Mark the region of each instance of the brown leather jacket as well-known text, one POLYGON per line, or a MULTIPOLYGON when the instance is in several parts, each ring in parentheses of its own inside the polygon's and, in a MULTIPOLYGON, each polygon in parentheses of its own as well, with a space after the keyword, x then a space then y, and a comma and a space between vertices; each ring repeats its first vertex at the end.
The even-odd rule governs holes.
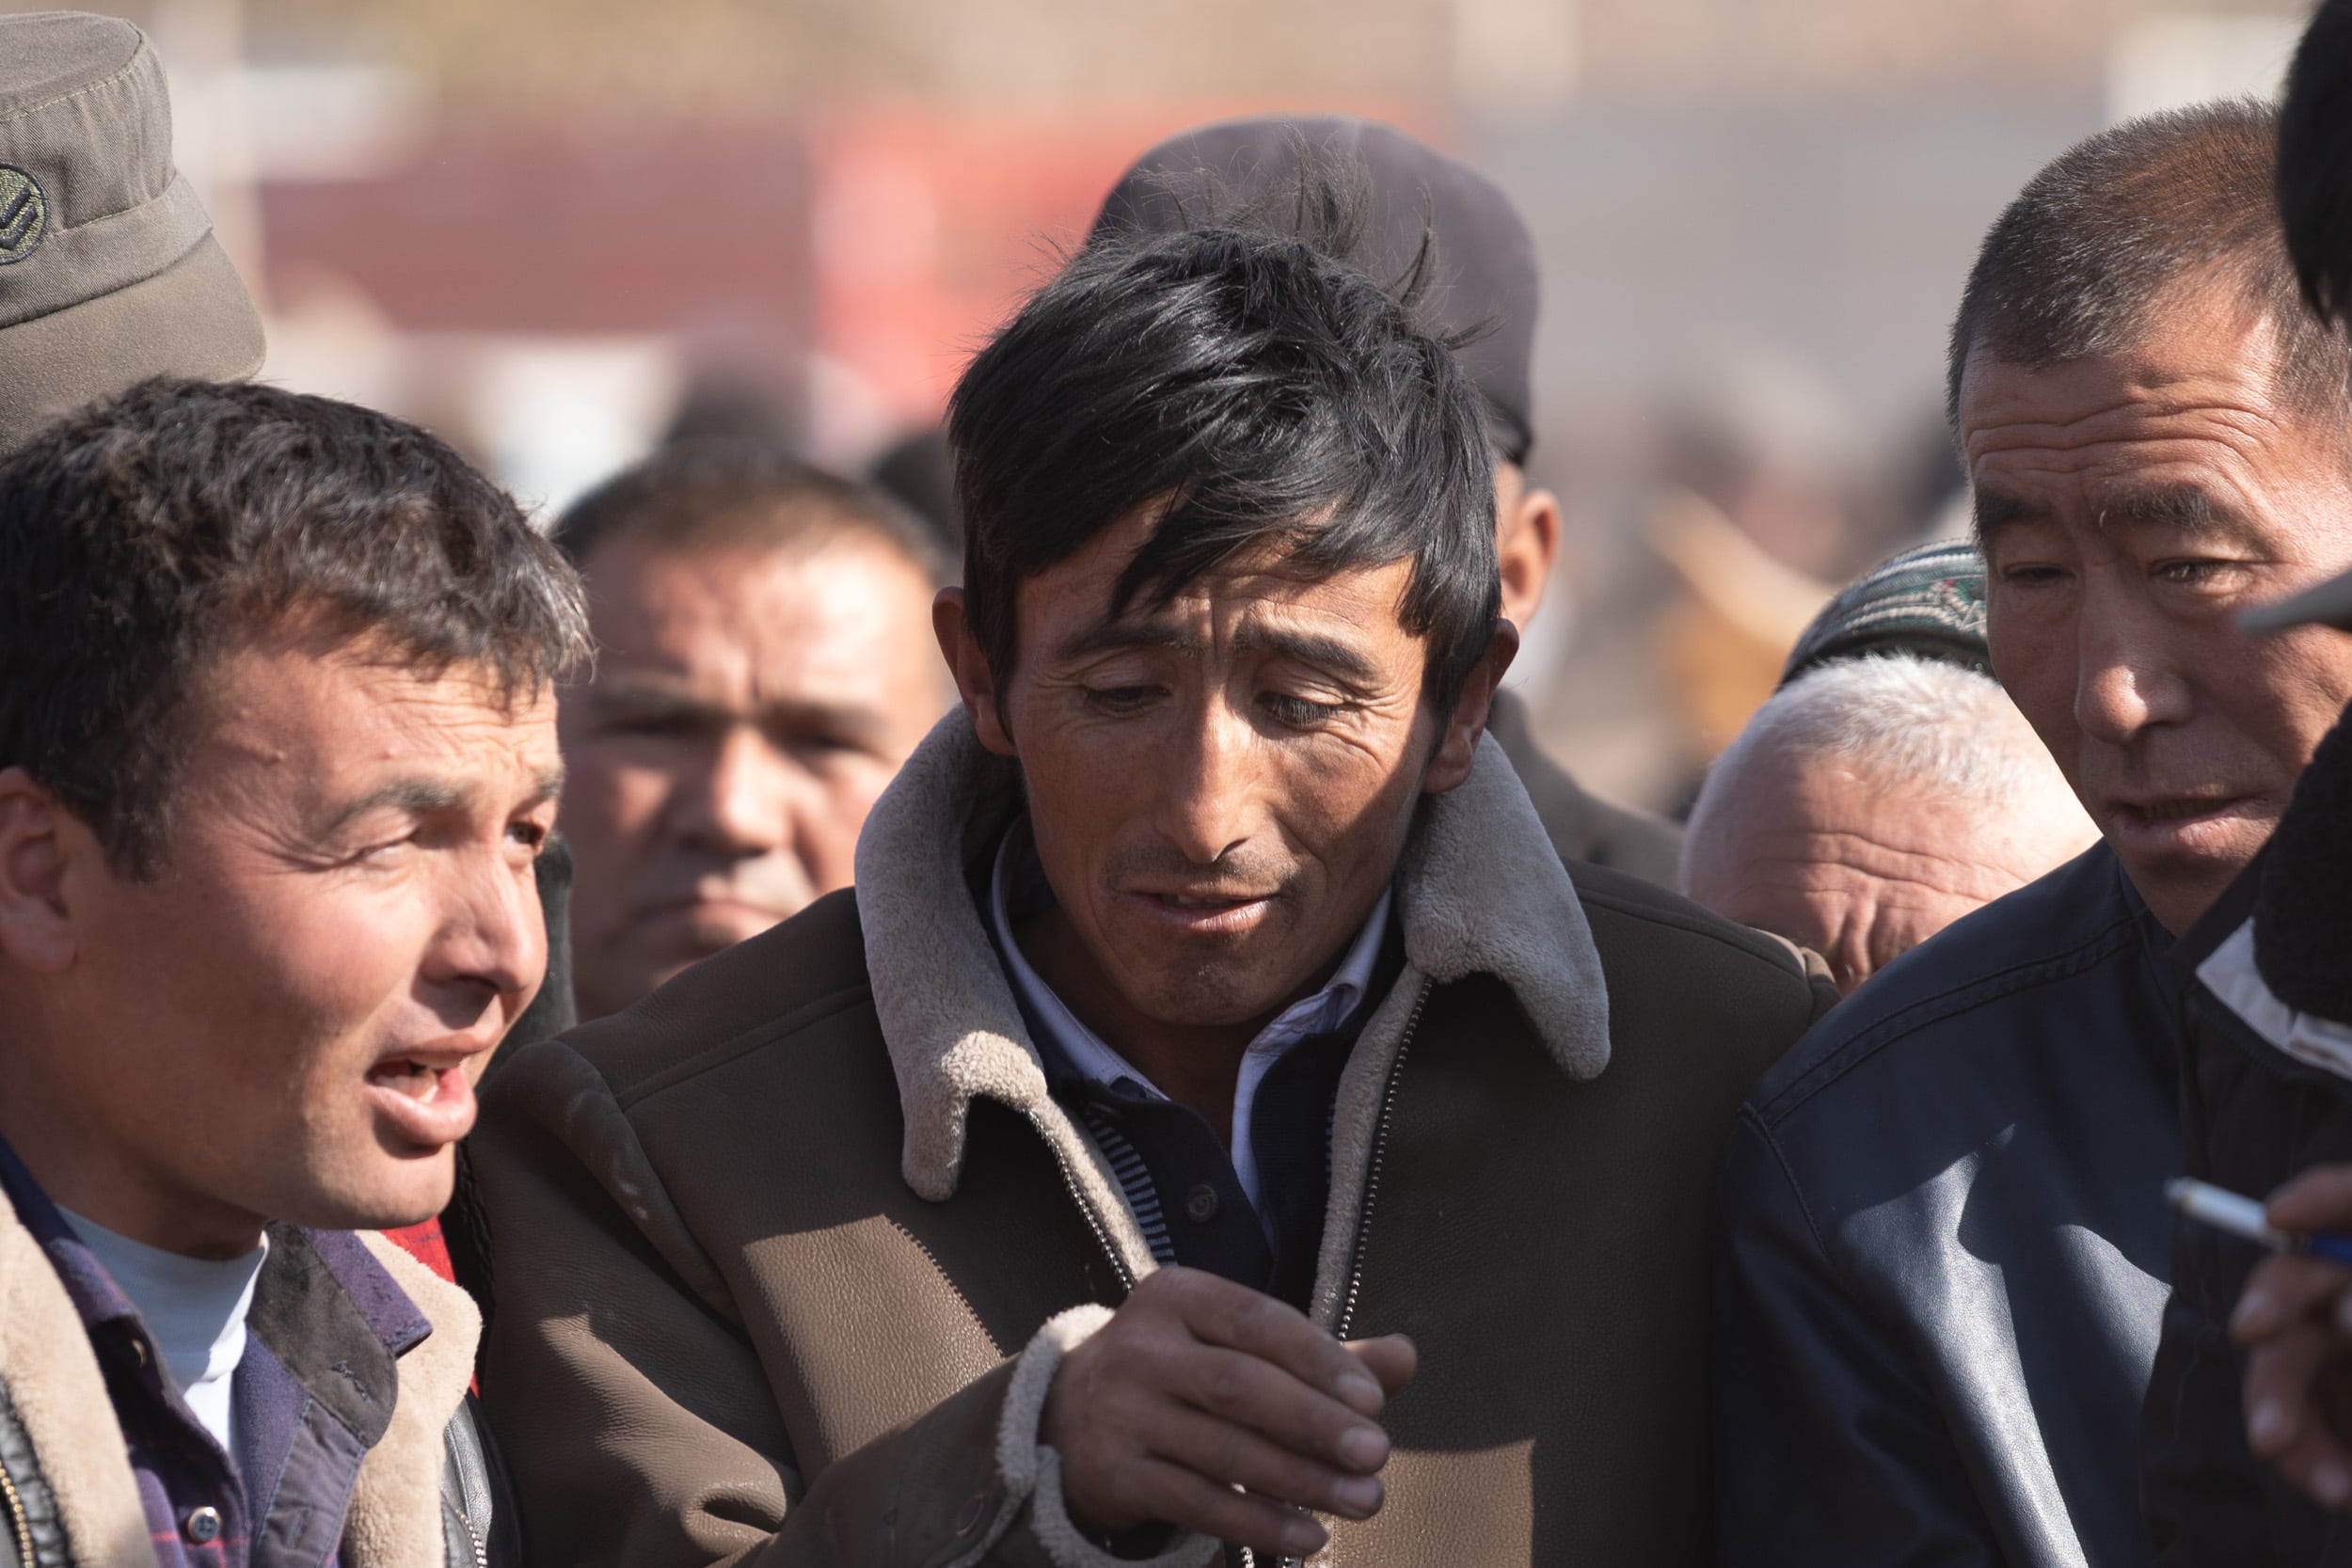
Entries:
MULTIPOLYGON (((533 1560, 549 1564, 1101 1565, 1113 1561, 1071 1528, 1037 1418, 1056 1361, 1152 1262, 1102 1154, 1052 1099, 975 907, 968 881, 1018 806, 1018 777, 953 716, 924 745, 867 824, 856 888, 691 971, 631 1011, 520 1053, 491 1086, 476 1149, 501 1296, 485 1377, 490 1418, 511 1460, 533 1560)), ((1748 1084, 1836 995, 1789 948, 1614 873, 1563 869, 1513 772, 1487 742, 1468 784, 1425 804, 1395 879, 1406 964, 1354 1047, 1334 1110, 1331 1196, 1311 1312, 1343 1336, 1407 1332, 1422 1353, 1419 1378, 1390 1405, 1389 1504, 1368 1524, 1337 1523, 1326 1561, 1355 1564, 1692 1563, 1707 1551, 1707 1233, 1713 1158, 1748 1084)), ((1202 1562, 1215 1544, 1183 1537, 1159 1560, 1202 1562)))

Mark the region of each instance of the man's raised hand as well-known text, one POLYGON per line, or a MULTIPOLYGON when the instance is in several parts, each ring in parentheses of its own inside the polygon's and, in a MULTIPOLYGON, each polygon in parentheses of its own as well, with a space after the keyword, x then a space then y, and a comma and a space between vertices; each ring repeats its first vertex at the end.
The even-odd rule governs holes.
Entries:
POLYGON ((1311 1511, 1361 1520, 1379 1509, 1384 1492, 1376 1475, 1389 1455, 1389 1438, 1374 1418, 1414 1373, 1415 1349, 1401 1335, 1343 1344, 1285 1303, 1201 1271, 1169 1267, 1146 1277, 1103 1328, 1065 1357, 1047 1397, 1041 1436, 1060 1454, 1065 1504, 1081 1528, 1115 1533, 1150 1522, 1167 1523, 1269 1553, 1302 1556, 1321 1548, 1327 1536, 1311 1511))

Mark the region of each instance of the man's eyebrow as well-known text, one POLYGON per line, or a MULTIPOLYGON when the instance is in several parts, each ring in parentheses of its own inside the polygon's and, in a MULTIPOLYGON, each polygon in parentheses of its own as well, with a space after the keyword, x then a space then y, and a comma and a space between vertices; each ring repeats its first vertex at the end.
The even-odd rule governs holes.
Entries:
POLYGON ((2140 523, 2196 531, 2233 531, 2238 525, 2236 515, 2225 504, 2217 504, 2207 490, 2194 483, 2121 487, 2101 495, 2099 518, 2103 527, 2110 523, 2140 523))
POLYGON ((1376 681, 1379 672, 1368 657, 1338 639, 1277 625, 1246 623, 1236 637, 1236 646, 1246 650, 1270 653, 1316 667, 1354 686, 1369 685, 1376 681))
POLYGON ((342 805, 320 828, 319 836, 325 840, 338 836, 357 820, 373 812, 389 810, 419 816, 445 812, 466 805, 470 793, 445 781, 409 778, 390 781, 342 805))
POLYGON ((522 804, 522 809, 530 810, 560 797, 567 777, 567 768, 560 765, 539 770, 534 777, 532 789, 522 804))
MULTIPOLYGON (((1350 684, 1368 685, 1377 680, 1378 670, 1366 656, 1336 638, 1256 620, 1245 621, 1235 635, 1234 646, 1241 651, 1268 653, 1315 666, 1350 684)), ((1141 648, 1197 653, 1200 640, 1165 621, 1124 619, 1102 621, 1057 644, 1053 652, 1058 660, 1079 659, 1098 654, 1141 648)))
MULTIPOLYGON (((393 780, 340 807, 322 828, 319 836, 327 840, 339 835, 354 822, 373 812, 389 810, 415 816, 424 816, 464 808, 473 800, 473 790, 442 780, 408 778, 393 780)), ((532 810, 560 797, 566 776, 563 766, 540 769, 532 778, 532 789, 518 809, 532 810)))
POLYGON ((1973 497, 1973 530, 1976 541, 1980 550, 1992 534, 2004 526, 2046 515, 2043 508, 2015 497, 1979 489, 1973 497))
POLYGON ((661 680, 638 678, 590 686, 584 694, 593 721, 635 718, 681 719, 721 724, 755 720, 762 725, 792 731, 811 731, 848 736, 863 744, 881 745, 890 732, 889 719, 867 705, 780 696, 761 703, 755 711, 747 713, 687 689, 661 680))

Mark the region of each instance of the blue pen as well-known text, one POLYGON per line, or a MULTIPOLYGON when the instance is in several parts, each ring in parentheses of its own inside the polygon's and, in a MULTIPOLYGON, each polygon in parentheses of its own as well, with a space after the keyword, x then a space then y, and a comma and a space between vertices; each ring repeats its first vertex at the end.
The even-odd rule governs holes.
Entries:
POLYGON ((2278 1251, 2300 1252, 2352 1269, 2352 1236, 2333 1231, 2297 1233, 2280 1230, 2268 1224, 2263 1204, 2254 1199, 2187 1177, 2168 1181, 2165 1195, 2173 1207, 2188 1218, 2278 1251))

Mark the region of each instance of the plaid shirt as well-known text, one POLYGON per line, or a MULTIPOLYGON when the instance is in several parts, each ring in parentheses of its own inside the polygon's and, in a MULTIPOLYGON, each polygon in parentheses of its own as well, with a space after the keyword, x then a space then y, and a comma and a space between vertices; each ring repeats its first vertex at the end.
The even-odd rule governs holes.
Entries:
POLYGON ((56 1271, 87 1332, 124 1438, 159 1568, 336 1568, 342 1525, 361 1462, 389 1421, 397 1386, 396 1357, 429 1333, 427 1322, 353 1234, 275 1227, 247 1322, 247 1347, 232 1384, 238 1454, 229 1455, 186 1409, 135 1309, 5 1143, 0 1139, 0 1190, 56 1271))

